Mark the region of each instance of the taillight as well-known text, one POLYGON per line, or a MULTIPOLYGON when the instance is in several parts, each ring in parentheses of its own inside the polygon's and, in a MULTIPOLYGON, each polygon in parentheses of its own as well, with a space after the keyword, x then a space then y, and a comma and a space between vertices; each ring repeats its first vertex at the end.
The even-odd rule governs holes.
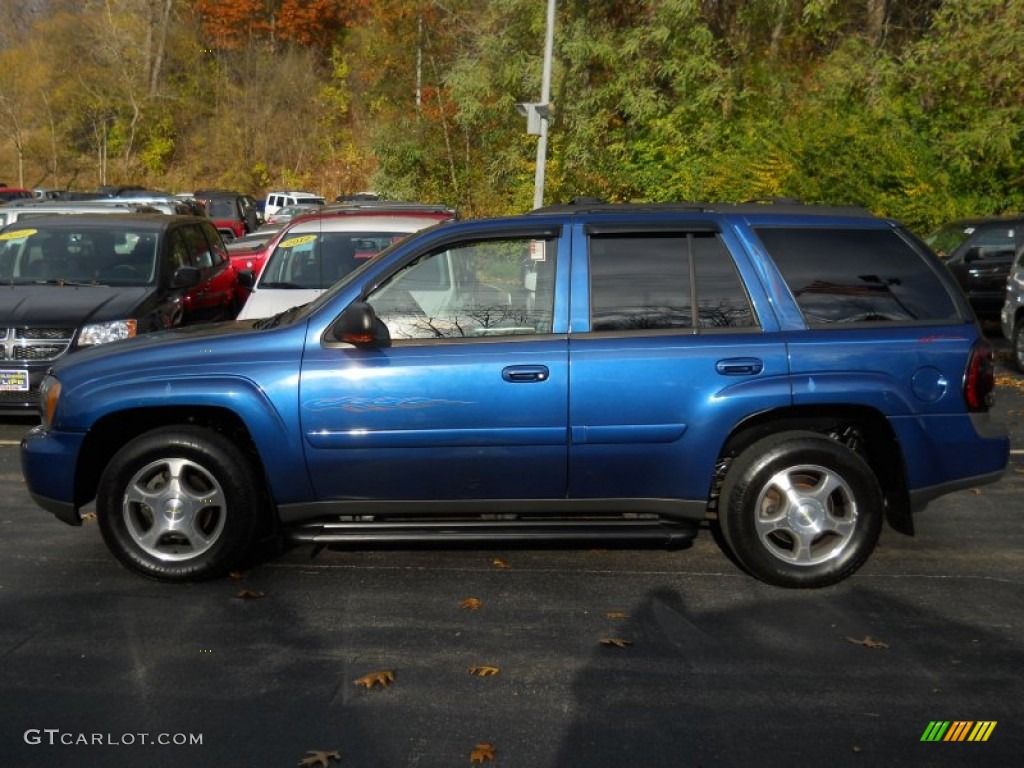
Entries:
POLYGON ((987 339, 981 338, 973 345, 966 370, 964 382, 964 396, 969 412, 986 412, 994 403, 995 376, 993 347, 987 339))

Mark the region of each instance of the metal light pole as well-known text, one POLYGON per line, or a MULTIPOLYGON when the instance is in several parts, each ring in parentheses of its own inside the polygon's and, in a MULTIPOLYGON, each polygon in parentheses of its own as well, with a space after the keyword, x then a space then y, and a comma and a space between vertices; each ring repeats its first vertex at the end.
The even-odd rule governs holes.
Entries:
POLYGON ((516 105, 518 111, 527 118, 527 130, 529 134, 539 136, 537 151, 534 198, 534 210, 543 206, 544 196, 548 127, 550 111, 550 98, 555 12, 555 0, 548 0, 546 27, 546 34, 543 67, 541 100, 537 103, 520 103, 516 105))

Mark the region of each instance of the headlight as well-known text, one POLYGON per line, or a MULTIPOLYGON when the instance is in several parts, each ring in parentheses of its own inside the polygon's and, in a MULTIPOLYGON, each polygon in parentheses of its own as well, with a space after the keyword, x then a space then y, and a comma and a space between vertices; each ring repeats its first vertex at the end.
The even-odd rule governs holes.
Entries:
POLYGON ((137 328, 137 321, 133 319, 128 319, 90 325, 82 327, 77 343, 81 347, 107 343, 123 339, 135 337, 137 328))
POLYGON ((40 409, 41 421, 43 428, 49 430, 53 422, 60 396, 61 389, 61 385, 58 379, 52 375, 46 375, 40 385, 40 409))

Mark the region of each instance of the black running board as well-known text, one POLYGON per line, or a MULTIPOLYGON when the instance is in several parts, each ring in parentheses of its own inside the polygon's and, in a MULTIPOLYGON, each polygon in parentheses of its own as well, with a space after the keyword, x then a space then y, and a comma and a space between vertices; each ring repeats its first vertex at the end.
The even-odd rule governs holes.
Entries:
POLYGON ((661 543, 667 546, 676 546, 688 543, 697 535, 698 527, 654 518, 628 519, 613 518, 603 519, 588 518, 578 520, 566 519, 550 520, 534 519, 498 520, 476 519, 444 520, 371 520, 317 521, 285 529, 285 534, 292 542, 320 544, 366 543, 446 543, 559 542, 589 544, 627 542, 661 543))

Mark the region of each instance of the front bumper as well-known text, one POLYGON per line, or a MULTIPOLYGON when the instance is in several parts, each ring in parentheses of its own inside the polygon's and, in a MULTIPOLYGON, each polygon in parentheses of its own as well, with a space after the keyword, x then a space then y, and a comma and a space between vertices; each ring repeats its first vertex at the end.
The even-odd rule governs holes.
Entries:
POLYGON ((38 426, 29 431, 23 438, 21 444, 21 461, 23 475, 30 495, 38 505, 70 525, 78 525, 82 522, 75 494, 75 479, 79 452, 85 437, 84 433, 71 433, 48 430, 38 426))

